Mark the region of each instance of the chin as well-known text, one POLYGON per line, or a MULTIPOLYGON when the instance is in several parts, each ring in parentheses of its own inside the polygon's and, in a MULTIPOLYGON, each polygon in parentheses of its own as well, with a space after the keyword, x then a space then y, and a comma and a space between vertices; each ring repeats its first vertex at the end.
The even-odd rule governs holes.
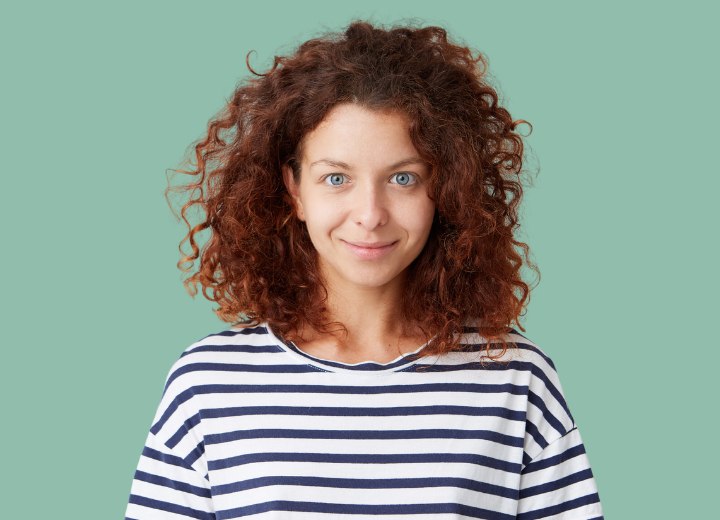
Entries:
POLYGON ((400 274, 369 274, 364 276, 359 273, 355 274, 356 275, 344 277, 346 281, 358 287, 371 288, 380 288, 392 284, 392 283, 400 280, 400 274))

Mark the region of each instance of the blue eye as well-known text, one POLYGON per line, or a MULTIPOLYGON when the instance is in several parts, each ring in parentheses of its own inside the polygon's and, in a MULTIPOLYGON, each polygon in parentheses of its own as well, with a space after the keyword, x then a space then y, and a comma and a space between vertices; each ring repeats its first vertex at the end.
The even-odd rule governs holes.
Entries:
POLYGON ((413 184, 418 180, 414 174, 407 172, 401 172, 393 175, 392 180, 393 178, 393 183, 404 186, 413 184))
POLYGON ((338 186, 343 184, 345 181, 345 175, 341 174, 330 174, 332 175, 328 175, 325 179, 325 182, 330 184, 334 186, 338 186))

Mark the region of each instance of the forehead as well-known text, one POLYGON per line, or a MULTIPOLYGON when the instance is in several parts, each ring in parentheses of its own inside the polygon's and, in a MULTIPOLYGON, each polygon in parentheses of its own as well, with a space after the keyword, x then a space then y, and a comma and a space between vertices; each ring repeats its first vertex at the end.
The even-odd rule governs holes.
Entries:
POLYGON ((418 156, 409 134, 410 121, 406 115, 398 111, 368 109, 354 104, 342 104, 333 108, 315 129, 310 132, 303 138, 300 149, 302 153, 304 162, 314 162, 324 158, 328 154, 333 153, 339 161, 356 160, 370 161, 374 158, 386 159, 390 156, 405 155, 418 156))

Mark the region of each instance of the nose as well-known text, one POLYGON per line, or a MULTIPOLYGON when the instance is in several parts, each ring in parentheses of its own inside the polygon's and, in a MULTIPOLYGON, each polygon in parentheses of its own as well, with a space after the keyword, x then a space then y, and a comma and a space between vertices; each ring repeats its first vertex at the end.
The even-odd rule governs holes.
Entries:
POLYGON ((355 224, 370 231, 387 224, 389 214, 385 195, 382 189, 372 185, 365 186, 359 186, 355 193, 355 199, 353 203, 353 212, 352 217, 355 224))

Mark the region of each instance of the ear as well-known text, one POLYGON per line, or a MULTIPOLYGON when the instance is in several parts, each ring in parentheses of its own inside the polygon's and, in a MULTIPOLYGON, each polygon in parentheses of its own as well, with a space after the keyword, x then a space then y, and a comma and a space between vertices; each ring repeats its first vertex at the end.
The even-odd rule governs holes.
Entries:
POLYGON ((297 218, 303 222, 305 219, 304 212, 301 200, 299 194, 299 183, 297 183, 294 177, 292 168, 287 164, 282 167, 283 182, 292 199, 297 218))

